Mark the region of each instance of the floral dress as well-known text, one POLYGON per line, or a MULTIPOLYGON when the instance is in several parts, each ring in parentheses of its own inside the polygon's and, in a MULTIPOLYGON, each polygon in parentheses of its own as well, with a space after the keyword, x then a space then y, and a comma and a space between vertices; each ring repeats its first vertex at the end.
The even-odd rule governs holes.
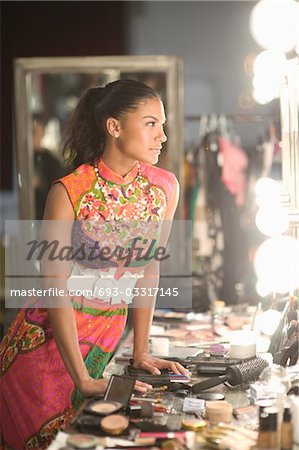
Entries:
MULTIPOLYGON (((0 352, 1 360, 1 403, 0 416, 2 443, 4 448, 21 449, 42 449, 47 447, 59 430, 64 428, 69 422, 82 401, 82 395, 75 386, 65 367, 55 342, 46 309, 29 306, 21 310, 11 325, 1 344, 0 352)), ((142 163, 135 167, 124 178, 113 172, 101 159, 97 166, 97 172, 90 164, 83 164, 70 174, 58 181, 64 185, 78 221, 88 221, 97 220, 105 222, 135 220, 146 221, 162 220, 165 216, 167 205, 171 198, 176 181, 173 173, 142 163)), ((127 314, 127 302, 120 298, 113 302, 104 299, 96 308, 84 296, 73 296, 72 302, 77 328, 80 350, 90 375, 94 378, 99 378, 118 344, 125 326, 127 314)))

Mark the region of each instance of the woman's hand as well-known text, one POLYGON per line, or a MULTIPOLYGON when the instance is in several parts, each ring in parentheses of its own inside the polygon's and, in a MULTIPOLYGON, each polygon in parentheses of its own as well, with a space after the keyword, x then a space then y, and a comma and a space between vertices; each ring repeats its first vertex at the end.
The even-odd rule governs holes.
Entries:
POLYGON ((168 369, 172 372, 176 374, 181 374, 186 376, 190 376, 190 372, 186 369, 179 363, 174 361, 166 360, 150 356, 148 353, 144 352, 139 355, 133 357, 133 367, 139 369, 145 370, 152 374, 161 374, 161 369, 168 369))
MULTIPOLYGON (((94 379, 90 377, 83 381, 82 381, 78 387, 82 394, 87 397, 91 397, 95 395, 104 394, 107 388, 108 382, 107 380, 103 379, 94 379)), ((148 390, 152 389, 152 385, 136 380, 134 390, 139 392, 143 394, 147 393, 148 390)))
POLYGON ((104 394, 107 388, 108 382, 107 380, 103 379, 95 379, 91 377, 88 377, 80 382, 77 386, 81 393, 86 397, 91 397, 95 395, 104 394))

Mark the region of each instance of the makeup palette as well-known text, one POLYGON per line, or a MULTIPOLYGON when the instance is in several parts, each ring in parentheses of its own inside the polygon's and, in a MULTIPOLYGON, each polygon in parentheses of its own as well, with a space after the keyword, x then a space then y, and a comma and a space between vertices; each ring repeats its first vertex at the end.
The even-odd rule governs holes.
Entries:
POLYGON ((118 412, 122 407, 123 409, 123 404, 119 402, 103 400, 97 400, 99 401, 94 401, 88 405, 85 409, 85 411, 102 416, 106 416, 118 412))

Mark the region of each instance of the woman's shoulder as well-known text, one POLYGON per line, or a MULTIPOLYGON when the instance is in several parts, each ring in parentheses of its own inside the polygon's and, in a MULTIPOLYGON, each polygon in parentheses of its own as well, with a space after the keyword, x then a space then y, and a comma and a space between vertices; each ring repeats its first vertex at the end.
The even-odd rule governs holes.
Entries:
POLYGON ((163 186, 164 184, 169 185, 173 187, 178 184, 178 182, 176 176, 171 172, 165 169, 147 164, 145 163, 140 163, 141 169, 141 173, 149 179, 149 181, 153 184, 157 184, 163 186))
POLYGON ((73 207, 75 207, 77 201, 81 194, 91 188, 93 182, 95 178, 95 174, 91 165, 86 163, 79 166, 74 170, 70 173, 63 177, 58 179, 53 183, 62 183, 67 191, 69 197, 72 203, 73 207))
POLYGON ((174 198, 178 198, 179 192, 179 184, 177 179, 175 175, 171 172, 165 169, 150 165, 145 163, 141 163, 140 166, 141 170, 141 174, 148 180, 150 184, 159 187, 163 191, 166 196, 168 204, 172 202, 174 198))
POLYGON ((91 165, 87 163, 84 163, 76 168, 71 172, 58 180, 56 181, 62 181, 76 180, 80 180, 80 182, 86 178, 89 179, 94 177, 94 173, 91 165))

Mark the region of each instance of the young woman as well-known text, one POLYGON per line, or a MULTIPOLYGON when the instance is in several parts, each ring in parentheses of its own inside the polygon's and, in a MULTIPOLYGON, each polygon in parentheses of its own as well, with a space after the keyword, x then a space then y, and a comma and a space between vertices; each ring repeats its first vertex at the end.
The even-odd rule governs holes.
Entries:
MULTIPOLYGON (((174 175, 153 165, 157 163, 163 144, 167 139, 164 132, 165 116, 162 102, 157 92, 142 83, 130 80, 120 80, 101 87, 91 88, 83 96, 74 112, 64 144, 64 153, 75 162, 76 170, 53 184, 47 199, 44 220, 51 224, 48 231, 49 239, 58 239, 61 246, 70 245, 72 241, 72 228, 75 220, 84 222, 95 220, 103 222, 134 220, 143 221, 172 220, 178 201, 178 184, 174 175)), ((6 446, 14 449, 45 448, 59 430, 69 422, 84 396, 90 396, 104 392, 106 388, 106 382, 101 375, 120 339, 126 322, 127 306, 125 299, 97 299, 97 306, 89 299, 82 296, 73 298, 65 294, 66 307, 60 307, 24 308, 19 314, 2 342, 1 351, 1 415, 2 433, 6 446)), ((136 368, 144 369, 152 373, 160 373, 160 369, 169 368, 176 373, 188 373, 179 363, 153 358, 148 352, 148 340, 154 307, 138 307, 138 297, 133 300, 137 307, 132 309, 134 336, 133 363, 136 368)), ((158 285, 158 262, 153 260, 144 268, 143 277, 136 280, 135 286, 148 288, 158 285)), ((67 278, 74 273, 73 267, 67 267, 65 276, 55 280, 55 286, 61 288, 67 293, 67 278)), ((145 392, 149 387, 143 383, 137 382, 136 389, 145 392)), ((49 274, 54 267, 50 265, 43 268, 43 274, 49 274)), ((123 272, 117 274, 114 270, 114 282, 122 279, 123 272)), ((52 285, 46 278, 43 287, 52 285)))

